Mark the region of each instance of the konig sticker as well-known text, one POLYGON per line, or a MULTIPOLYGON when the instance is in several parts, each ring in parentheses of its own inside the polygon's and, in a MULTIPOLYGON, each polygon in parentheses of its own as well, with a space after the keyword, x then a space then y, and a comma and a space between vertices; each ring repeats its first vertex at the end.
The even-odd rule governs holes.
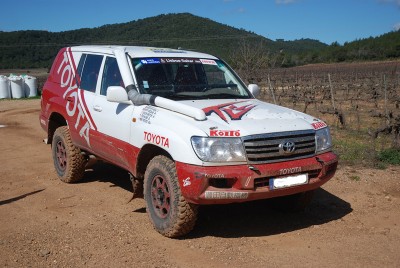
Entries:
POLYGON ((313 123, 311 124, 315 130, 317 130, 325 127, 328 125, 324 122, 322 121, 320 122, 313 123))
POLYGON ((240 130, 210 130, 210 136, 213 137, 239 137, 240 135, 240 130))
POLYGON ((241 120, 242 117, 256 106, 257 105, 250 104, 246 104, 242 101, 240 102, 234 102, 203 108, 203 110, 207 116, 208 116, 214 113, 220 117, 220 118, 226 122, 228 122, 227 116, 228 117, 232 120, 241 120))

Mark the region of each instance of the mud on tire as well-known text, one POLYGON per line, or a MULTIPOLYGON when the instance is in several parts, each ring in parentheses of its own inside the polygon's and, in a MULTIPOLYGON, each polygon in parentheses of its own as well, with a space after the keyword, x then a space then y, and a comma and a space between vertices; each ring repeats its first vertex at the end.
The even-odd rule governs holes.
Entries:
POLYGON ((147 213, 155 229, 164 236, 172 238, 184 235, 191 231, 194 227, 197 217, 197 210, 198 206, 193 204, 188 203, 182 195, 176 173, 175 163, 170 159, 164 156, 155 156, 150 162, 146 169, 144 183, 144 196, 146 201, 147 213))
POLYGON ((54 134, 52 142, 52 154, 55 168, 58 176, 60 180, 67 183, 71 183, 79 181, 83 176, 85 170, 86 160, 81 153, 80 149, 75 146, 72 141, 70 135, 69 130, 67 126, 63 126, 58 128, 57 128, 54 134))

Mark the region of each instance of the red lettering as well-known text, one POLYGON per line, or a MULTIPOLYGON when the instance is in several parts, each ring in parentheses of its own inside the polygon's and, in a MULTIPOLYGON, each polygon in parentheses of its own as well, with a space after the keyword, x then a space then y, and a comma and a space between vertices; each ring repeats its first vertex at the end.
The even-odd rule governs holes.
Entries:
POLYGON ((240 130, 210 130, 210 136, 213 137, 239 137, 240 135, 240 130))
POLYGON ((89 124, 87 116, 82 105, 84 102, 78 96, 78 87, 76 83, 74 70, 75 66, 72 55, 71 51, 67 49, 63 53, 59 62, 56 79, 59 81, 61 87, 66 89, 63 95, 63 99, 68 99, 65 104, 66 113, 75 124, 71 124, 75 129, 79 131, 80 136, 85 139, 90 148, 89 132, 92 126, 89 124), (70 58, 68 54, 68 53, 70 53, 70 58))
POLYGON ((225 114, 228 115, 231 120, 241 120, 242 117, 256 106, 251 104, 242 106, 237 106, 237 104, 244 102, 242 101, 238 102, 234 102, 222 104, 220 105, 203 108, 203 110, 207 116, 212 115, 210 114, 214 113, 220 117, 220 118, 226 122, 228 122, 228 120, 225 116, 225 114))
POLYGON ((317 130, 325 127, 328 125, 324 122, 315 122, 317 123, 313 123, 311 124, 315 130, 317 130))
POLYGON ((164 144, 164 148, 165 147, 169 148, 169 140, 167 137, 164 144))
POLYGON ((169 139, 165 137, 148 132, 144 131, 144 140, 148 142, 154 143, 155 144, 160 145, 164 147, 168 147, 169 149, 169 139))

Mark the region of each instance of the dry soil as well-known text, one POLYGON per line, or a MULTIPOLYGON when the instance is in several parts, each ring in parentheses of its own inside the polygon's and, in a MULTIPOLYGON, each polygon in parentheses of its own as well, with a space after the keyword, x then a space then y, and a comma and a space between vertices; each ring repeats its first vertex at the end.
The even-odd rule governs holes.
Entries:
POLYGON ((306 211, 299 213, 286 213, 273 210, 268 200, 241 204, 201 207, 197 225, 190 235, 181 239, 168 239, 154 231, 146 213, 145 204, 141 198, 128 203, 131 197, 131 185, 126 172, 106 164, 96 164, 92 170, 88 170, 83 181, 75 184, 65 184, 57 179, 52 162, 50 146, 42 143, 45 133, 40 127, 38 117, 41 100, 0 100, 0 267, 214 267, 400 267, 400 167, 390 167, 385 170, 340 166, 336 176, 317 192, 314 200, 306 211))

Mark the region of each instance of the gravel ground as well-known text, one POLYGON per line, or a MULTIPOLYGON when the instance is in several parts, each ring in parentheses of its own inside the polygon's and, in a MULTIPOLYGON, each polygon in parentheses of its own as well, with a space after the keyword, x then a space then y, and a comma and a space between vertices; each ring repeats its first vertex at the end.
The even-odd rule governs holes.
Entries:
POLYGON ((400 267, 400 167, 390 167, 385 170, 340 166, 336 176, 317 191, 314 201, 304 212, 292 213, 277 212, 271 208, 269 200, 240 204, 201 207, 197 225, 190 235, 181 239, 169 239, 160 235, 153 229, 146 213, 145 204, 141 198, 131 201, 131 187, 129 178, 124 171, 106 164, 96 164, 92 170, 88 170, 83 181, 76 184, 65 184, 57 179, 52 162, 50 146, 42 143, 45 133, 40 127, 38 117, 41 100, 28 100, 0 101, 0 135, 0 267, 214 267, 400 267))

